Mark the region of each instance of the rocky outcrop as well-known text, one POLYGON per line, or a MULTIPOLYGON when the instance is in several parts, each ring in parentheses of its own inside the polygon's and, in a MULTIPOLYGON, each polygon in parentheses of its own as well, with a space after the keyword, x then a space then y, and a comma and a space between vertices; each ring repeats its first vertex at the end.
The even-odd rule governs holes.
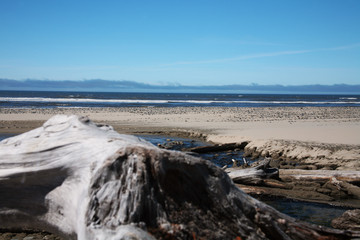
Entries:
POLYGON ((360 236, 359 232, 335 230, 299 222, 252 198, 236 187, 224 171, 207 161, 179 152, 162 150, 139 138, 118 134, 109 126, 98 126, 85 117, 58 115, 47 121, 42 127, 12 138, 0 142, 0 229, 41 229, 56 233, 67 239, 233 239, 346 239, 360 236))

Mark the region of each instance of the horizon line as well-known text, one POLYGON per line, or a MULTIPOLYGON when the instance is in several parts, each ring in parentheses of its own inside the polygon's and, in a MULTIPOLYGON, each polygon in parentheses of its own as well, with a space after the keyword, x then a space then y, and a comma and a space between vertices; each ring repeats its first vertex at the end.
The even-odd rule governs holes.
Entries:
POLYGON ((217 92, 238 93, 300 93, 308 94, 312 93, 329 94, 360 94, 360 84, 355 84, 337 83, 329 85, 320 84, 294 85, 271 84, 267 85, 253 83, 249 84, 208 85, 187 85, 175 84, 157 85, 127 80, 111 80, 95 79, 73 80, 40 80, 36 79, 16 80, 0 78, 0 82, 1 90, 8 91, 73 91, 112 92, 110 91, 119 92, 152 92, 194 92, 213 93, 217 92))

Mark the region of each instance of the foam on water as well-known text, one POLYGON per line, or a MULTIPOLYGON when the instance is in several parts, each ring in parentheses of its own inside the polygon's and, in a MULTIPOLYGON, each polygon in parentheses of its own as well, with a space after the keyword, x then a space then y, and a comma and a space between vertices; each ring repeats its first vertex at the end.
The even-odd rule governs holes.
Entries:
POLYGON ((136 95, 131 100, 128 94, 125 99, 122 95, 109 97, 105 94, 99 95, 93 94, 94 98, 86 98, 86 94, 80 96, 71 94, 64 97, 22 97, 18 96, 14 97, 4 96, 0 95, 0 107, 44 107, 48 108, 57 107, 100 107, 109 106, 113 107, 136 106, 213 106, 236 107, 286 106, 360 106, 360 101, 355 97, 341 97, 337 99, 325 96, 321 97, 307 96, 301 96, 301 100, 295 96, 269 96, 265 95, 247 96, 226 96, 209 95, 205 96, 199 95, 185 95, 181 96, 168 94, 164 96, 150 95, 136 95), (167 96, 171 98, 163 98, 167 96))

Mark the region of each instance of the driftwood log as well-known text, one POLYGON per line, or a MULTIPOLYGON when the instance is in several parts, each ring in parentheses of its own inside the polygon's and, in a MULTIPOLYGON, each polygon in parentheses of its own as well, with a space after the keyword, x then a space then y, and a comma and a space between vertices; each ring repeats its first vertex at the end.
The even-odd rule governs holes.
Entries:
POLYGON ((237 239, 349 239, 360 236, 360 232, 330 229, 297 221, 252 198, 236 187, 225 172, 207 161, 178 152, 162 150, 136 137, 117 134, 110 126, 98 126, 85 117, 58 115, 47 121, 42 127, 12 138, 0 142, 0 229, 41 229, 56 233, 67 239, 237 239))
POLYGON ((272 178, 277 179, 279 178, 279 170, 275 168, 269 168, 270 159, 264 159, 260 164, 255 167, 242 169, 236 168, 226 168, 225 170, 228 174, 231 179, 236 183, 248 185, 261 185, 264 183, 264 179, 272 178))
POLYGON ((288 169, 280 169, 281 176, 285 179, 299 181, 303 180, 317 182, 324 182, 336 179, 337 181, 341 181, 350 183, 355 184, 360 184, 360 171, 338 170, 312 170, 288 169))
POLYGON ((208 146, 200 146, 187 149, 184 149, 189 152, 200 153, 218 152, 223 151, 238 149, 243 150, 246 146, 249 143, 247 142, 244 142, 240 143, 234 143, 220 144, 216 144, 208 146))
POLYGON ((334 205, 360 208, 360 171, 334 170, 311 170, 289 169, 283 169, 269 168, 269 159, 264 159, 258 166, 244 169, 240 168, 226 168, 225 170, 233 181, 244 191, 250 195, 259 197, 263 196, 282 197, 306 201, 322 203, 326 203, 334 205))

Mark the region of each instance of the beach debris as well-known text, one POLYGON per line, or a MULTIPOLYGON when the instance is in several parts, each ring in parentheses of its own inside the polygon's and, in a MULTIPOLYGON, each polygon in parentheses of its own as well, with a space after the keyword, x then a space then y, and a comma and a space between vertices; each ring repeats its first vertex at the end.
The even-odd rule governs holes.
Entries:
POLYGON ((323 184, 329 181, 333 185, 337 187, 335 188, 341 189, 342 182, 346 182, 356 184, 360 182, 360 171, 340 170, 313 170, 291 169, 279 169, 280 173, 283 179, 298 181, 309 181, 318 182, 323 184))
POLYGON ((270 159, 266 159, 261 161, 257 164, 257 166, 250 168, 235 168, 237 167, 229 168, 225 169, 229 176, 235 183, 251 185, 260 185, 263 183, 263 179, 267 179, 271 178, 278 179, 279 177, 279 173, 278 169, 274 168, 269 168, 270 159))
POLYGON ((161 149, 137 137, 118 134, 109 126, 97 126, 87 118, 77 116, 57 115, 45 122, 43 126, 26 133, 4 140, 0 144, 0 229, 40 229, 55 233, 67 239, 187 239, 349 239, 360 236, 360 232, 339 230, 314 225, 298 221, 279 212, 265 204, 251 197, 235 186, 227 174, 221 169, 208 161, 179 152, 161 149))
POLYGON ((232 167, 234 168, 239 167, 237 165, 237 161, 235 159, 231 159, 233 163, 232 167))
MULTIPOLYGON (((323 203, 340 206, 359 208, 360 206, 360 188, 358 185, 360 181, 360 171, 336 170, 313 170, 291 169, 279 169, 279 175, 275 178, 267 178, 250 181, 245 178, 245 181, 237 181, 239 187, 247 193, 253 196, 260 197, 264 196, 277 197, 299 200, 323 203)), ((224 171, 231 171, 229 168, 224 171)), ((246 170, 244 174, 246 177, 246 170)))
POLYGON ((349 210, 345 212, 339 217, 333 220, 332 221, 331 223, 332 227, 340 229, 343 229, 356 231, 360 231, 360 209, 355 209, 353 210, 349 210))
POLYGON ((202 153, 219 152, 223 151, 236 150, 236 151, 243 150, 246 146, 249 143, 245 141, 246 142, 236 143, 218 144, 211 145, 207 146, 201 146, 187 149, 185 150, 189 152, 202 153))
POLYGON ((243 165, 244 167, 248 167, 249 166, 249 162, 247 161, 245 157, 243 157, 243 165))

